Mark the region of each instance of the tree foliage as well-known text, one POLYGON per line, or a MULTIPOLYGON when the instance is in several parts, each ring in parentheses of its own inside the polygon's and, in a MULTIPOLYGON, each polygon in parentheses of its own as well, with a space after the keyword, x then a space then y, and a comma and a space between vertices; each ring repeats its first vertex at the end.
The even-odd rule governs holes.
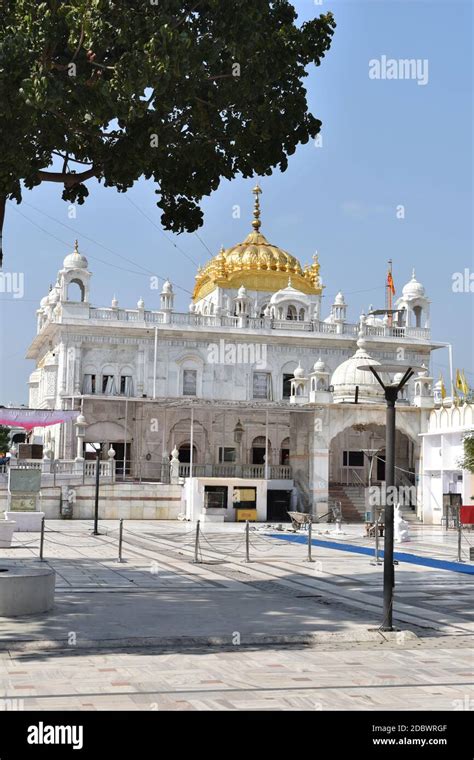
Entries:
POLYGON ((471 432, 464 437, 463 442, 463 457, 459 464, 461 468, 469 472, 474 474, 474 432, 471 432))
POLYGON ((270 174, 274 166, 284 170, 297 145, 317 136, 322 123, 309 112, 303 82, 308 64, 319 65, 330 46, 336 22, 330 12, 298 26, 296 11, 289 0, 74 0, 70 2, 50 1, 6 0, 0 4, 0 198, 21 201, 23 185, 30 190, 45 180, 61 183, 63 200, 82 204, 89 193, 85 182, 93 177, 123 193, 141 176, 155 180, 163 227, 174 232, 193 231, 203 223, 199 201, 218 187, 221 178, 270 174))
POLYGON ((9 450, 10 446, 9 436, 10 428, 2 425, 0 425, 0 453, 5 453, 9 450))

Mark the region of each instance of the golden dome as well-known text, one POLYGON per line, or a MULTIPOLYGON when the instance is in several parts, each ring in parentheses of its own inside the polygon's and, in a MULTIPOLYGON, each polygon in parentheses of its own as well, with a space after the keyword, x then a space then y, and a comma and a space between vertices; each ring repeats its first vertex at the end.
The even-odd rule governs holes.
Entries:
POLYGON ((280 248, 270 243, 260 231, 260 212, 259 195, 262 191, 257 185, 253 191, 255 195, 254 216, 252 223, 253 229, 243 242, 227 249, 221 248, 219 254, 209 261, 203 268, 199 268, 192 300, 197 301, 204 297, 216 287, 235 288, 244 285, 248 290, 275 292, 286 286, 290 274, 293 287, 307 294, 320 294, 322 290, 319 274, 319 263, 316 254, 313 258, 313 264, 302 269, 300 262, 293 256, 280 248))

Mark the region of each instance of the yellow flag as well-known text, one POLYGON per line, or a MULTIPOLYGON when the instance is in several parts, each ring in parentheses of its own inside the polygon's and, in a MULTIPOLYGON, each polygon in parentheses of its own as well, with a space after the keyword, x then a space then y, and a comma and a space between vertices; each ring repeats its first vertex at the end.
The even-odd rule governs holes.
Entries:
POLYGON ((469 392, 469 386, 467 380, 466 380, 464 371, 463 369, 461 375, 462 387, 462 391, 466 396, 469 392))
POLYGON ((464 393, 463 386, 462 378, 459 369, 457 369, 456 372, 456 381, 455 386, 456 384, 456 389, 464 393))
POLYGON ((446 388, 444 382, 444 380, 442 374, 440 374, 441 392, 441 397, 442 399, 446 398, 446 388))

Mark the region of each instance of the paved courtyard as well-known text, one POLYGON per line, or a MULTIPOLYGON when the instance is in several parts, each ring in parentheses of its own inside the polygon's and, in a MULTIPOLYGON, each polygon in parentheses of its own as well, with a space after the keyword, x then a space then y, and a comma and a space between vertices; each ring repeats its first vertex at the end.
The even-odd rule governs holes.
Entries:
MULTIPOLYGON (((0 703, 7 709, 136 709, 140 710, 197 709, 346 709, 453 710, 474 708, 473 611, 472 575, 402 562, 396 568, 395 634, 381 634, 382 567, 369 556, 329 548, 320 541, 333 541, 358 547, 373 547, 361 524, 345 526, 339 536, 331 524, 314 527, 313 563, 307 561, 307 546, 282 539, 275 527, 251 526, 249 553, 251 562, 246 562, 244 525, 203 525, 195 564, 195 525, 178 522, 127 521, 124 525, 123 562, 118 562, 118 522, 101 522, 101 536, 91 536, 91 522, 47 521, 43 562, 56 570, 56 605, 48 615, 0 620, 0 703)), ((456 534, 436 527, 412 526, 412 541, 396 548, 404 553, 450 561, 457 558, 456 534)), ((0 550, 0 563, 40 563, 38 534, 15 534, 13 548, 0 550)))

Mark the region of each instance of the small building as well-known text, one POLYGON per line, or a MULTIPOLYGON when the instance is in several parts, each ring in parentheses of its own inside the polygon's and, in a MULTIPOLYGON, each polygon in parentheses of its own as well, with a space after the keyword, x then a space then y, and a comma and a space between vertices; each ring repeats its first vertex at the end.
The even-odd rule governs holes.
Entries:
POLYGON ((474 431, 474 404, 466 403, 458 406, 453 404, 432 410, 429 416, 427 430, 420 434, 422 441, 422 468, 423 522, 430 524, 442 524, 446 519, 448 506, 453 503, 452 494, 459 494, 462 505, 474 505, 474 475, 461 467, 463 456, 463 438, 474 431))

